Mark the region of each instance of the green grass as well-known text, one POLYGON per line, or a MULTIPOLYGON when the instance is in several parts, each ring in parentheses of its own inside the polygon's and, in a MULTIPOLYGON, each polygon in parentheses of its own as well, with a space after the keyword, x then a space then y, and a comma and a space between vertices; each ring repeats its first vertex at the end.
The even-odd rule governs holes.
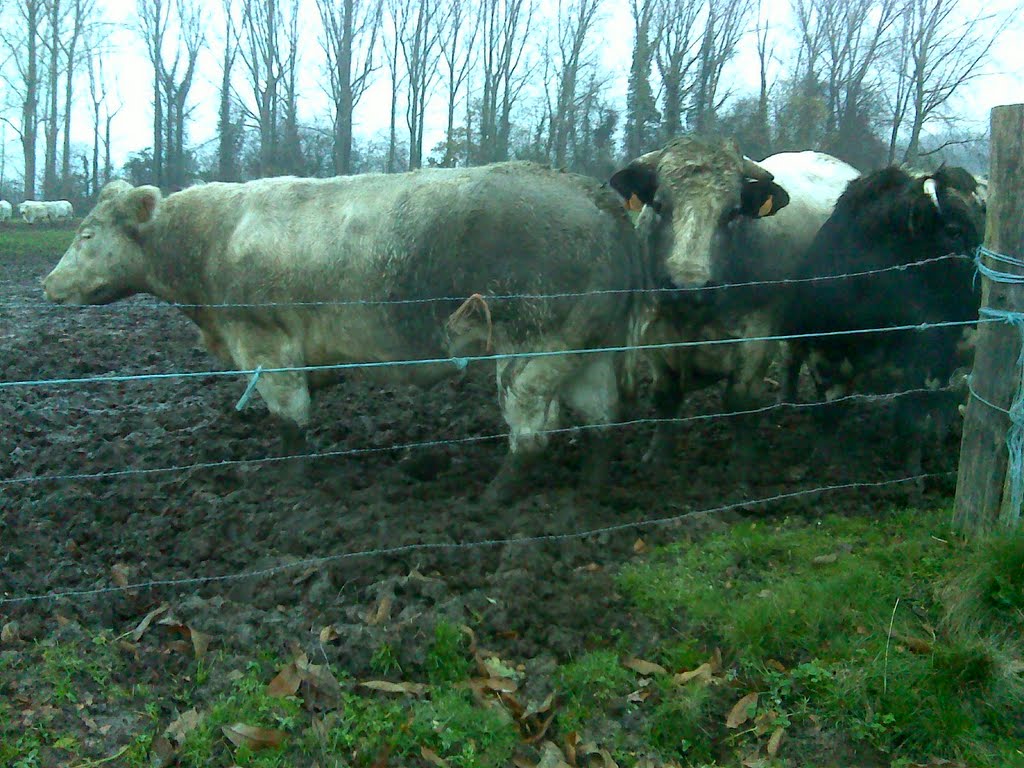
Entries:
POLYGON ((56 227, 31 227, 19 222, 0 227, 0 263, 9 258, 16 257, 62 254, 72 242, 78 224, 56 227))
MULTIPOLYGON (((962 759, 973 765, 1002 766, 1024 738, 1021 620, 1024 603, 1024 533, 974 548, 960 542, 946 530, 947 513, 903 512, 872 520, 833 517, 814 525, 798 522, 745 524, 695 545, 674 545, 642 564, 623 569, 618 586, 641 610, 666 627, 685 625, 710 648, 720 647, 737 675, 737 691, 755 690, 794 731, 823 727, 845 735, 856 745, 888 760, 962 759)), ((681 708, 697 721, 702 713, 688 703, 681 708)))

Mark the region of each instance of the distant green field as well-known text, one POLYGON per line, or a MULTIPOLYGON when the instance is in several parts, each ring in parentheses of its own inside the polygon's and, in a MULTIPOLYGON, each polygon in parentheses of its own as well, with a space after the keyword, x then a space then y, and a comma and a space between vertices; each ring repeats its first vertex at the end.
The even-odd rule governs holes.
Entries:
POLYGON ((45 227, 31 226, 16 222, 0 228, 0 260, 18 257, 33 256, 59 255, 65 251, 72 241, 77 227, 77 222, 57 227, 49 226, 45 227))

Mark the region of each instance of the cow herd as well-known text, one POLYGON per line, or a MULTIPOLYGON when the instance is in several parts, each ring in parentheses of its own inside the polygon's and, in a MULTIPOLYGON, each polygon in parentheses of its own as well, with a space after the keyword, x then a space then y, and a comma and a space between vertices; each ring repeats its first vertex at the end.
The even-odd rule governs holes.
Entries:
MULTIPOLYGON (((458 373, 468 357, 486 357, 495 363, 499 406, 509 429, 509 454, 486 494, 494 502, 520 495, 550 436, 570 414, 589 428, 587 482, 602 479, 611 441, 605 426, 617 420, 644 364, 653 372, 653 395, 661 423, 647 456, 664 462, 678 450, 670 426, 686 393, 724 380, 727 411, 748 409, 767 402, 766 375, 773 360, 786 360, 783 397, 795 398, 799 369, 809 368, 824 400, 843 389, 944 387, 957 363, 958 327, 933 338, 914 333, 813 338, 807 334, 978 317, 969 261, 935 258, 970 252, 981 242, 985 200, 972 175, 954 167, 916 176, 891 168, 863 176, 838 159, 816 152, 782 153, 754 163, 729 142, 680 138, 627 164, 606 183, 524 162, 325 179, 274 178, 239 184, 211 183, 164 196, 156 187, 109 183, 43 287, 50 301, 95 305, 146 292, 176 305, 199 327, 205 347, 233 369, 260 371, 254 386, 283 428, 286 452, 300 451, 310 416, 310 391, 339 378, 332 365, 359 363, 367 376, 425 384, 458 373), (779 345, 780 335, 796 336, 793 344, 779 345)), ((756 461, 753 441, 736 440, 738 462, 756 461)), ((912 439, 923 408, 906 410, 903 433, 912 439)))
MULTIPOLYGON (((17 208, 19 214, 26 223, 31 225, 40 222, 55 222, 65 220, 71 220, 73 216, 73 206, 68 200, 48 201, 25 200, 17 208)), ((0 222, 8 221, 12 219, 14 209, 11 202, 0 200, 0 222)))

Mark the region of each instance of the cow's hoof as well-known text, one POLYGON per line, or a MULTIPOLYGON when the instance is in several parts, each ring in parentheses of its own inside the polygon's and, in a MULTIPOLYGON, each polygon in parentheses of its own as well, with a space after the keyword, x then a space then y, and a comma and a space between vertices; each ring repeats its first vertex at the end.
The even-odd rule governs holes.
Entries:
POLYGON ((508 455, 497 475, 488 486, 481 498, 482 502, 489 505, 504 505, 523 497, 529 493, 529 468, 533 463, 518 456, 508 455))

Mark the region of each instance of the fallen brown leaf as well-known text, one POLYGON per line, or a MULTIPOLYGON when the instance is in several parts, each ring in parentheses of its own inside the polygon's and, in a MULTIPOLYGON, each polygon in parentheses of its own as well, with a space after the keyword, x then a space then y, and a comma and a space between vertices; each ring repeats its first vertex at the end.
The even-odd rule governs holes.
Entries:
POLYGON ((4 624, 2 628, 0 628, 0 642, 7 644, 13 644, 21 642, 19 634, 20 627, 17 621, 12 621, 4 624))
POLYGON ((386 623, 391 619, 392 599, 386 596, 380 599, 374 610, 366 614, 366 624, 373 626, 377 626, 386 623))
POLYGON ((165 730, 163 735, 175 743, 179 745, 183 743, 187 734, 193 730, 201 724, 203 717, 195 707, 178 716, 165 730))
POLYGON ((115 585, 123 588, 128 586, 130 579, 130 566, 123 563, 116 563, 111 568, 112 579, 115 585))
POLYGON ((765 666, 771 669, 780 673, 784 673, 788 670, 781 662, 773 658, 772 658, 765 661, 765 666))
POLYGON ((148 629, 155 618, 168 611, 170 607, 168 603, 163 603, 161 606, 149 612, 131 633, 131 637, 134 642, 138 642, 148 629))
POLYGON ((650 548, 642 538, 639 538, 634 542, 633 549, 634 554, 643 554, 649 552, 650 548))
POLYGON ((546 741, 542 744, 541 751, 541 759, 535 768, 573 768, 570 764, 566 762, 561 751, 557 745, 550 741, 546 741))
POLYGON ((586 743, 579 745, 577 750, 577 754, 582 754, 588 758, 587 768, 618 768, 618 765, 607 750, 592 743, 586 743))
POLYGON ((740 699, 734 706, 727 717, 726 726, 731 729, 735 729, 749 720, 757 706, 758 698, 758 692, 751 692, 740 699))
POLYGON ((386 681, 367 681, 359 684, 362 687, 389 693, 399 693, 417 696, 422 695, 428 690, 428 686, 424 684, 414 683, 409 682, 397 683, 386 681))
POLYGON ((923 639, 911 637, 900 637, 899 641, 905 645, 907 649, 913 653, 923 655, 930 654, 933 650, 931 644, 923 639))
POLYGON ((667 670, 662 666, 656 663, 650 662, 633 657, 629 657, 622 661, 623 666, 645 676, 657 675, 663 675, 667 674, 667 670))
POLYGON ((448 762, 441 757, 435 752, 426 747, 421 747, 421 755, 423 759, 439 768, 448 768, 448 762))
POLYGON ((324 626, 319 633, 319 643, 330 643, 340 638, 340 634, 334 626, 324 626))
POLYGON ((770 757, 775 757, 779 750, 785 732, 783 728, 779 727, 774 731, 767 744, 767 752, 770 757))
POLYGON ((176 750, 167 738, 160 736, 156 736, 152 741, 150 748, 150 759, 148 765, 152 768, 168 768, 176 762, 177 758, 176 750))
POLYGON ((492 691, 503 693, 515 693, 518 689, 518 684, 513 680, 509 678, 481 678, 478 681, 481 686, 492 691))
POLYGON ((199 659, 204 657, 211 641, 211 635, 199 631, 189 626, 188 628, 195 658, 199 659))
POLYGON ((677 674, 672 677, 674 683, 681 685, 694 681, 705 684, 711 681, 713 675, 712 664, 705 662, 695 669, 677 674))
POLYGON ((269 697, 282 698, 296 695, 300 686, 302 681, 302 677, 299 672, 295 660, 285 665, 271 681, 267 686, 266 693, 269 697))
POLYGON ((228 726, 222 726, 222 731, 227 739, 238 747, 245 747, 253 751, 278 747, 282 745, 287 736, 285 732, 278 730, 257 727, 239 723, 228 726))

